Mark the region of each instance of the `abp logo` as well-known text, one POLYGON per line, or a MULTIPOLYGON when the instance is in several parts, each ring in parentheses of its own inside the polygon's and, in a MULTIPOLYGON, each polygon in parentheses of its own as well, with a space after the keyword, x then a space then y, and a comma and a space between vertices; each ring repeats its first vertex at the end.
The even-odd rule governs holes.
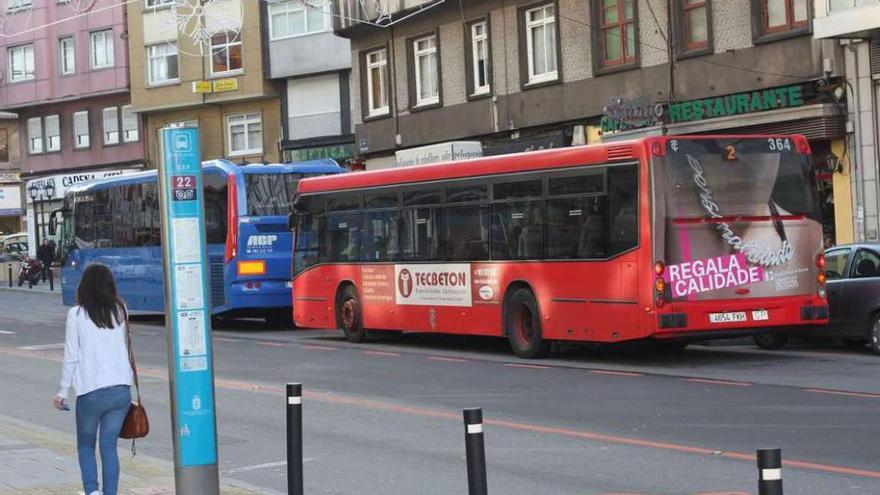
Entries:
POLYGON ((411 274, 408 269, 402 269, 398 276, 398 289, 400 293, 404 298, 408 298, 412 294, 413 290, 413 279, 411 274))

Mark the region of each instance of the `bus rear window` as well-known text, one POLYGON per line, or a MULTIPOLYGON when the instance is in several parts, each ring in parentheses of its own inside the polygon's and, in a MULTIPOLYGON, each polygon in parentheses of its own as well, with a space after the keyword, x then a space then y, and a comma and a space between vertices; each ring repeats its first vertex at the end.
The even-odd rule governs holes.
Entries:
POLYGON ((276 173, 245 174, 247 210, 249 216, 280 216, 288 214, 292 205, 298 182, 302 178, 313 176, 320 174, 276 173))

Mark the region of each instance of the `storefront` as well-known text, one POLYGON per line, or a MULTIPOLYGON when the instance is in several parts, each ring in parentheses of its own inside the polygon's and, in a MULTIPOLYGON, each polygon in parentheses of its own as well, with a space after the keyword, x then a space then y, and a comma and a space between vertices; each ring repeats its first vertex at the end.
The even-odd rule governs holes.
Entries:
POLYGON ((21 230, 22 208, 21 185, 17 173, 0 173, 0 237, 10 234, 19 232, 21 230))

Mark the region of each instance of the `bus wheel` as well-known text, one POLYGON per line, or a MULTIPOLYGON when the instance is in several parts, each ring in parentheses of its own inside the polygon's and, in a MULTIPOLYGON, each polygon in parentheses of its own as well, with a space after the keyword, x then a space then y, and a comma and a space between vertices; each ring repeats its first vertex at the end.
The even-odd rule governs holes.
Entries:
POLYGON ((357 293, 353 286, 347 285, 343 291, 339 300, 338 308, 338 319, 346 338, 349 342, 358 343, 364 342, 366 338, 366 332, 363 327, 361 311, 361 307, 357 293))
POLYGON ((769 332, 756 335, 753 338, 754 342, 760 349, 767 350, 776 350, 781 349, 786 346, 789 340, 788 336, 775 332, 769 332))
POLYGON ((523 288, 516 290, 510 298, 505 308, 505 325, 510 344, 514 352, 518 357, 532 359, 546 356, 549 352, 551 343, 542 337, 541 322, 539 308, 534 296, 530 290, 523 288))

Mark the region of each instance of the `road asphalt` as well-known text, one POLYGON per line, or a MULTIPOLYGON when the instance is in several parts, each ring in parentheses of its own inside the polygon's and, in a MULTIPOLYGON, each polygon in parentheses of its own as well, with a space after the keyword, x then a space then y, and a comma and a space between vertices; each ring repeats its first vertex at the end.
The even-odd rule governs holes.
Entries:
MULTIPOLYGON (((306 493, 440 495, 467 492, 462 408, 483 407, 490 494, 749 494, 757 491, 756 448, 781 447, 786 461, 783 477, 787 494, 880 494, 880 449, 876 442, 880 384, 873 377, 879 359, 866 351, 809 344, 771 353, 742 345, 694 346, 679 354, 586 347, 562 348, 551 360, 525 361, 514 358, 502 340, 407 334, 398 339, 381 338, 364 345, 347 344, 336 332, 271 330, 255 320, 220 323, 214 332, 220 468, 224 481, 265 493, 286 493, 285 470, 284 383, 301 382, 304 387, 304 466, 306 493)), ((0 403, 0 417, 69 439, 73 429, 73 415, 50 409, 59 374, 65 309, 56 295, 0 290, 0 388, 13 393, 0 403)), ((133 326, 145 400, 153 425, 152 435, 137 445, 139 454, 171 462, 165 328, 156 319, 141 319, 133 326)), ((0 438, 16 438, 4 430, 0 420, 0 438)), ((0 460, 0 483, 6 482, 0 460)))

